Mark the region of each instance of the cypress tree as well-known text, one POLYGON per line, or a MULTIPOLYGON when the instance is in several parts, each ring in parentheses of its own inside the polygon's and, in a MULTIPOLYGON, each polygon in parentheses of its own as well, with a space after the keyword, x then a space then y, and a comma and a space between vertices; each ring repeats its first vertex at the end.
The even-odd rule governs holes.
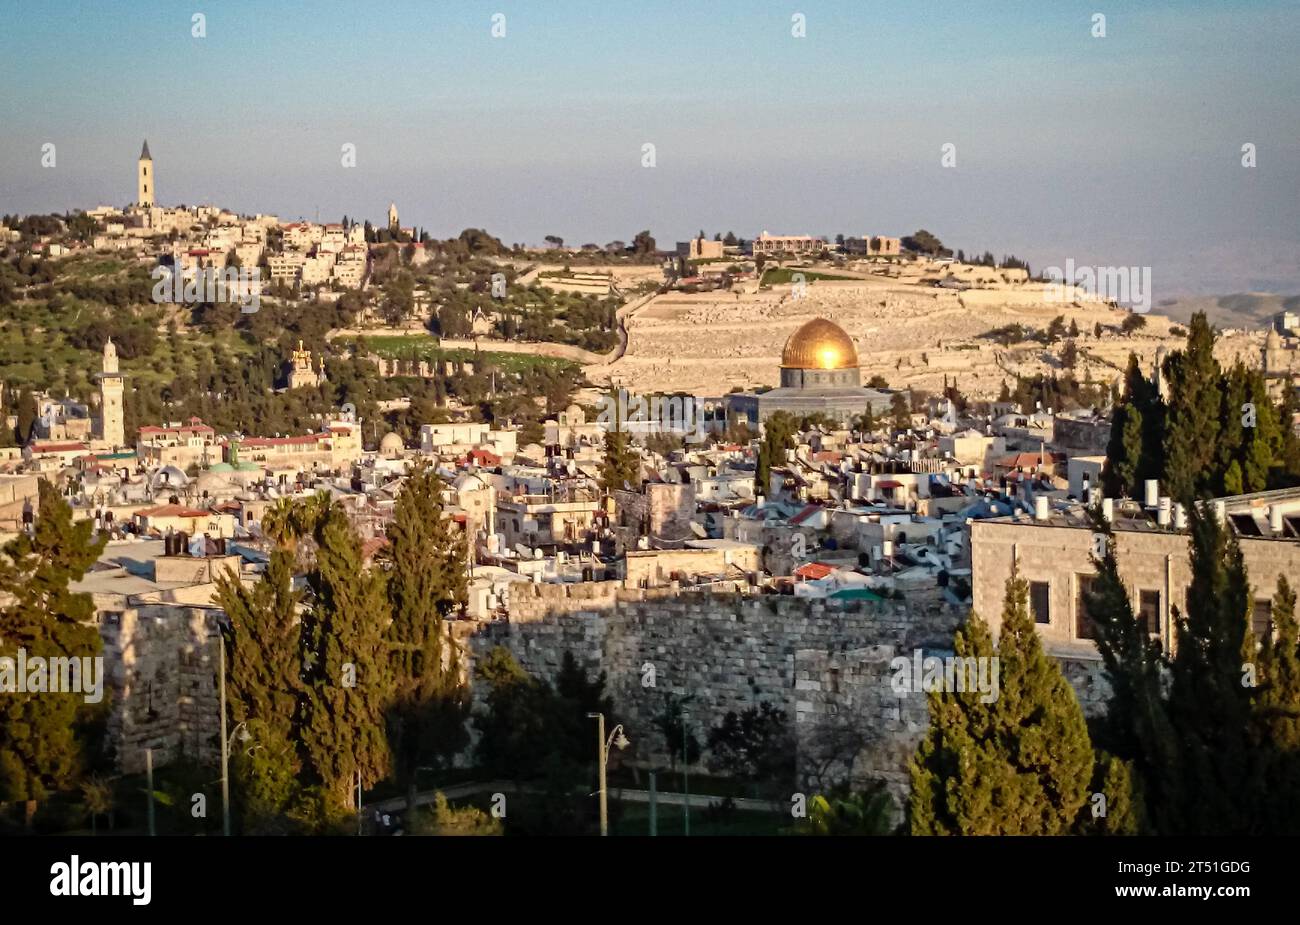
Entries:
MULTIPOLYGON (((1241 453, 1244 491, 1255 492, 1266 490, 1275 479, 1274 469, 1282 464, 1285 441, 1277 408, 1272 403, 1264 378, 1258 370, 1249 370, 1244 375, 1244 393, 1253 410, 1254 427, 1243 427, 1243 445, 1241 453)), ((1239 420, 1248 420, 1244 410, 1239 407, 1239 420)))
MULTIPOLYGON (((19 648, 30 658, 94 658, 103 650, 100 635, 90 621, 95 609, 91 595, 71 592, 70 583, 80 580, 98 558, 107 539, 92 539, 93 524, 89 519, 73 524, 71 508, 44 478, 38 482, 39 511, 30 533, 20 533, 0 550, 0 587, 5 591, 0 608, 0 654, 15 660, 19 648)), ((4 692, 0 697, 0 802, 25 801, 29 826, 38 803, 54 793, 74 786, 86 763, 87 726, 101 716, 106 704, 87 705, 84 693, 32 690, 33 680, 49 688, 50 672, 37 679, 29 666, 26 692, 19 693, 17 677, 3 678, 4 692)))
POLYGON ((1144 804, 1139 782, 1133 764, 1102 751, 1097 754, 1092 791, 1094 795, 1101 794, 1105 799, 1104 814, 1094 816, 1084 823, 1083 830, 1094 834, 1111 835, 1136 835, 1145 833, 1146 827, 1144 804))
POLYGON ((389 666, 393 683, 393 705, 389 713, 389 729, 397 774, 413 798, 418 767, 445 762, 469 742, 465 728, 468 704, 460 678, 460 662, 456 646, 448 641, 445 621, 467 598, 467 546, 464 534, 444 514, 441 495, 444 484, 432 467, 422 462, 412 469, 395 504, 394 517, 387 529, 389 544, 382 557, 388 567, 387 600, 393 619, 388 628, 389 666))
POLYGON ((1161 655, 1157 642, 1134 620, 1126 588, 1118 578, 1112 542, 1089 596, 1088 608, 1098 628, 1097 642, 1113 692, 1102 736, 1109 748, 1132 766, 1147 817, 1159 834, 1250 834, 1297 831, 1300 821, 1300 767, 1296 751, 1300 720, 1300 661, 1297 657, 1293 594, 1283 580, 1273 603, 1276 636, 1262 641, 1258 653, 1249 625, 1250 592, 1243 560, 1234 534, 1199 504, 1188 509, 1191 577, 1186 614, 1174 611, 1176 652, 1172 658, 1161 655))
POLYGON ((1249 834, 1263 822, 1250 811, 1257 795, 1252 786, 1259 755, 1248 746, 1252 693, 1244 680, 1243 664, 1255 656, 1249 629, 1250 598, 1244 563, 1234 532, 1222 526, 1214 515, 1197 504, 1188 509, 1192 581, 1187 593, 1187 613, 1177 617, 1176 650, 1171 667, 1169 714, 1179 744, 1178 781, 1162 819, 1161 831, 1194 834, 1249 834))
POLYGON ((301 678, 302 654, 301 621, 298 612, 301 596, 293 587, 293 554, 285 545, 273 548, 265 573, 257 583, 247 588, 236 576, 224 575, 218 580, 214 598, 229 618, 224 643, 228 648, 227 699, 231 729, 245 723, 247 748, 237 749, 233 757, 234 777, 239 793, 246 833, 258 830, 293 808, 303 764, 299 752, 305 693, 301 678))
POLYGON ((341 506, 319 495, 314 503, 313 530, 316 547, 316 567, 307 575, 312 597, 303 622, 307 651, 303 743, 330 810, 355 809, 356 774, 371 785, 389 775, 390 753, 385 734, 385 712, 390 701, 391 687, 384 636, 390 617, 381 573, 363 567, 360 541, 341 506))
MULTIPOLYGON (((1150 792, 1150 798, 1160 802, 1178 769, 1178 744, 1163 695, 1163 678, 1166 666, 1158 634, 1163 629, 1144 625, 1133 612, 1129 590, 1119 576, 1114 539, 1109 536, 1104 557, 1094 561, 1098 573, 1085 600, 1111 692, 1104 721, 1099 725, 1098 736, 1105 747, 1115 754, 1098 762, 1114 760, 1125 764, 1125 769, 1107 768, 1113 786, 1125 793, 1136 790, 1150 792), (1131 777, 1131 786, 1126 786, 1120 776, 1131 777)), ((1095 529, 1109 533, 1111 527, 1098 516, 1095 529)), ((1109 789, 1103 791, 1112 807, 1119 795, 1109 789)))
POLYGON ((1239 361, 1226 373, 1221 382, 1222 394, 1222 406, 1220 416, 1220 434, 1216 449, 1216 469, 1223 475, 1215 487, 1216 494, 1240 494, 1243 480, 1242 465, 1245 454, 1244 448, 1249 438, 1249 429, 1243 424, 1243 406, 1248 400, 1248 394, 1245 368, 1239 361), (1229 482, 1236 482, 1236 490, 1229 486, 1229 482), (1228 474, 1236 462, 1235 470, 1228 474))
POLYGON ((1114 407, 1110 437, 1102 479, 1105 492, 1112 497, 1124 496, 1139 497, 1143 480, 1150 478, 1160 478, 1164 467, 1162 442, 1163 404, 1155 385, 1143 374, 1137 356, 1131 352, 1125 374, 1122 397, 1114 407))
POLYGON ((1165 362, 1165 373, 1169 383, 1169 395, 1164 436, 1165 481, 1172 496, 1185 502, 1215 488, 1214 462, 1221 426, 1220 366, 1213 356, 1214 334, 1203 312, 1197 312, 1190 322, 1187 349, 1172 355, 1165 362))
POLYGON ((1281 443, 1276 466, 1271 476, 1272 482, 1270 487, 1279 488, 1300 484, 1300 435, 1297 435, 1294 424, 1296 413, 1300 410, 1297 406, 1296 391, 1292 388, 1284 388, 1282 401, 1278 407, 1278 418, 1281 443))
POLYGON ((1300 631, 1295 614, 1296 594, 1284 576, 1279 576, 1271 610, 1273 633, 1262 641, 1256 658, 1259 685, 1256 694, 1252 744, 1269 752, 1262 791, 1269 803, 1265 809, 1273 823, 1273 830, 1286 834, 1300 833, 1300 631))
POLYGON ((618 396, 613 396, 615 408, 615 417, 612 427, 607 430, 604 437, 604 457, 601 467, 601 488, 607 493, 620 489, 630 488, 634 490, 640 487, 640 458, 638 452, 632 447, 629 435, 625 429, 619 411, 618 396))
POLYGON ((635 490, 641 485, 639 453, 632 447, 628 433, 620 430, 609 430, 604 437, 604 457, 601 467, 601 485, 605 492, 628 488, 635 490))
POLYGON ((1111 435, 1102 476, 1103 485, 1108 496, 1117 497, 1123 496, 1137 497, 1140 470, 1143 464, 1143 417, 1137 406, 1131 403, 1124 403, 1115 409, 1112 419, 1111 435))
POLYGON ((35 396, 25 389, 18 397, 16 408, 16 419, 15 438, 19 446, 26 445, 35 436, 35 423, 38 417, 38 411, 35 396))
POLYGON ((755 480, 755 492, 757 496, 766 496, 769 491, 771 469, 773 465, 784 465, 786 461, 786 452, 795 447, 795 435, 797 428, 797 423, 789 412, 779 411, 771 415, 763 424, 763 432, 758 451, 755 480))
POLYGON ((954 645, 957 658, 999 658, 999 696, 986 705, 978 692, 930 692, 929 697, 931 726, 911 765, 910 828, 913 834, 1065 834, 1076 829, 1093 772, 1093 754, 1081 706, 1057 665, 1044 653, 1028 608, 1028 583, 1015 576, 1008 580, 999 639, 995 645, 987 625, 974 613, 964 631, 957 632, 954 645))

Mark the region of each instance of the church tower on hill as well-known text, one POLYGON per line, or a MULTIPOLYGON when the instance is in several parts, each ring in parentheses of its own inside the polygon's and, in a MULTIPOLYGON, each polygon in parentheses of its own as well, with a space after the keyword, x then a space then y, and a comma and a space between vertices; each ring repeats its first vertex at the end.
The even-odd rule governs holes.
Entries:
POLYGON ((152 208, 155 204, 154 180, 152 160, 146 139, 143 145, 142 151, 138 162, 137 180, 138 192, 138 205, 143 208, 152 208))

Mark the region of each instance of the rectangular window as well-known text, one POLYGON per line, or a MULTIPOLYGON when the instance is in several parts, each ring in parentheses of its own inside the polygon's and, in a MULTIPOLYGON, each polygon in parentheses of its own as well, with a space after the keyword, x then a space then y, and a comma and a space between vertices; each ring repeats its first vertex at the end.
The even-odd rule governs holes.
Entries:
POLYGON ((1050 624, 1050 582, 1030 582, 1030 608, 1036 624, 1050 624))
POLYGON ((1139 595, 1139 604, 1137 616, 1138 623, 1144 625, 1145 631, 1148 635, 1159 635, 1161 631, 1160 608, 1160 592, 1156 590, 1140 590, 1139 595))
POLYGON ((1093 584, 1096 579, 1096 575, 1077 575, 1077 591, 1075 611, 1075 634, 1077 639, 1095 639, 1095 627, 1087 609, 1086 601, 1093 584))
POLYGON ((1272 607, 1271 599, 1264 598, 1255 600, 1252 612, 1251 629, 1257 644, 1271 637, 1273 627, 1271 611, 1272 607))

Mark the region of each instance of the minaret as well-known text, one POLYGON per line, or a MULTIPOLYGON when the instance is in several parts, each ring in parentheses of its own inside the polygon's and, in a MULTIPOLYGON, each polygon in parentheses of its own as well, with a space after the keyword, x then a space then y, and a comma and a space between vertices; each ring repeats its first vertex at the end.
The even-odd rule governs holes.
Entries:
POLYGON ((399 220, 398 211, 395 203, 390 203, 388 214, 388 227, 391 232, 396 233, 399 228, 399 220))
POLYGON ((143 208, 152 208, 155 203, 153 167, 151 157, 146 140, 143 145, 142 151, 138 163, 138 205, 143 208))
POLYGON ((119 447, 125 445, 123 401, 124 384, 122 375, 119 370, 117 350, 110 338, 103 348, 102 372, 96 376, 99 380, 101 400, 100 405, 100 439, 112 447, 119 447))

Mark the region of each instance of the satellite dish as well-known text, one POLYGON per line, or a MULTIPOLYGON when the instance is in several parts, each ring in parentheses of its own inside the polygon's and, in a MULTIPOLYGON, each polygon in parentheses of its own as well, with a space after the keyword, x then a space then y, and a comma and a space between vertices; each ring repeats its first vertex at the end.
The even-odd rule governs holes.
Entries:
POLYGON ((691 530, 696 537, 703 539, 707 538, 707 532, 703 526, 696 522, 692 521, 689 525, 691 530))

